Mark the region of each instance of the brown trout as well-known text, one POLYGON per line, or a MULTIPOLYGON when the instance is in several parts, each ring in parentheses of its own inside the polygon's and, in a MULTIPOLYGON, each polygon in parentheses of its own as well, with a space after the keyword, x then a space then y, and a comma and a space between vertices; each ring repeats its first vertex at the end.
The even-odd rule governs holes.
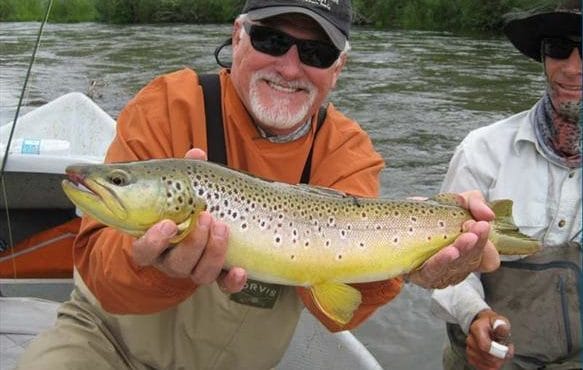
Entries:
MULTIPOLYGON (((170 219, 178 225, 179 231, 173 242, 179 242, 194 228, 198 214, 204 209, 230 226, 226 267, 239 266, 246 270, 250 278, 272 283, 308 287, 323 313, 340 324, 347 323, 361 302, 360 292, 347 284, 384 280, 412 271, 442 248, 452 243, 462 231, 462 223, 472 218, 468 211, 458 206, 454 195, 442 195, 431 201, 396 200, 354 197, 331 189, 301 185, 292 185, 266 180, 205 161, 184 159, 167 159, 115 164, 69 166, 66 171, 70 180, 64 180, 62 186, 69 199, 86 214, 109 226, 138 237, 161 219, 170 219)), ((539 243, 518 232, 511 215, 512 201, 500 200, 491 205, 496 215, 490 238, 501 254, 531 254, 539 250, 539 243)))

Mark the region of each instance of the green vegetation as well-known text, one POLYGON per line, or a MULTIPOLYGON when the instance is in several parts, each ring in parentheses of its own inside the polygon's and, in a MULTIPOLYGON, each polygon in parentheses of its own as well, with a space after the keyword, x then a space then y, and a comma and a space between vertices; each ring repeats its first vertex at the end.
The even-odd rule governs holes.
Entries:
MULTIPOLYGON (((369 25, 380 28, 392 28, 459 31, 496 31, 500 29, 503 14, 511 10, 528 8, 536 4, 547 3, 551 0, 353 0, 355 23, 369 25)), ((244 0, 54 0, 49 22, 72 22, 93 21, 111 23, 163 23, 172 22, 195 23, 214 23, 231 22, 244 4, 244 0)), ((1 0, 0 5, 0 21, 38 21, 42 19, 49 0, 1 0)))
MULTIPOLYGON (((54 0, 49 17, 49 21, 58 23, 73 22, 94 21, 99 19, 99 14, 96 8, 96 4, 101 1, 97 0, 54 0)), ((0 21, 42 21, 48 4, 48 0, 2 0, 0 3, 0 21)))

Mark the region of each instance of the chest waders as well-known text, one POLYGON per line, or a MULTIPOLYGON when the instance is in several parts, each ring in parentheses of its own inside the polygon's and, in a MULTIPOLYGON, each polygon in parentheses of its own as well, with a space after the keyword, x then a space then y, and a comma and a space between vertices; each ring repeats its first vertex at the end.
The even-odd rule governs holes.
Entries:
MULTIPOLYGON (((485 294, 485 300, 494 311, 508 318, 511 324, 511 340, 515 347, 514 363, 526 369, 581 369, 583 365, 581 313, 580 301, 583 297, 582 253, 581 244, 574 242, 568 242, 555 247, 546 247, 536 255, 515 261, 503 261, 499 269, 492 273, 481 274, 481 278, 485 294)), ((453 345, 462 346, 465 354, 465 340, 466 336, 458 325, 447 323, 448 336, 453 345)))

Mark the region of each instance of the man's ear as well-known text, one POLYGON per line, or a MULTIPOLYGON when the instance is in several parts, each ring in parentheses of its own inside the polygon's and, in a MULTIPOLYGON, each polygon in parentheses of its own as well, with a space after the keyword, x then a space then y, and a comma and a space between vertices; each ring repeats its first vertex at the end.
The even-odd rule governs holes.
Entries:
POLYGON ((232 47, 236 47, 240 41, 242 37, 243 27, 242 21, 238 20, 236 20, 233 25, 232 36, 232 47))
POLYGON ((335 89, 337 81, 344 66, 346 62, 348 57, 347 53, 341 53, 341 54, 338 61, 336 61, 333 67, 333 74, 331 84, 331 89, 335 89))

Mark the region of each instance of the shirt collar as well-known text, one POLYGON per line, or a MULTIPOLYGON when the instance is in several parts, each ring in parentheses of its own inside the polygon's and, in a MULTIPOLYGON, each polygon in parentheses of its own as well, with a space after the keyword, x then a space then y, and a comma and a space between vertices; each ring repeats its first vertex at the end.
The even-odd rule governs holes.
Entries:
POLYGON ((537 104, 535 104, 527 113, 523 118, 519 125, 517 133, 513 143, 513 148, 516 154, 520 154, 520 149, 529 143, 536 146, 536 150, 540 153, 541 152, 536 139, 533 126, 535 112, 535 108, 537 104))

